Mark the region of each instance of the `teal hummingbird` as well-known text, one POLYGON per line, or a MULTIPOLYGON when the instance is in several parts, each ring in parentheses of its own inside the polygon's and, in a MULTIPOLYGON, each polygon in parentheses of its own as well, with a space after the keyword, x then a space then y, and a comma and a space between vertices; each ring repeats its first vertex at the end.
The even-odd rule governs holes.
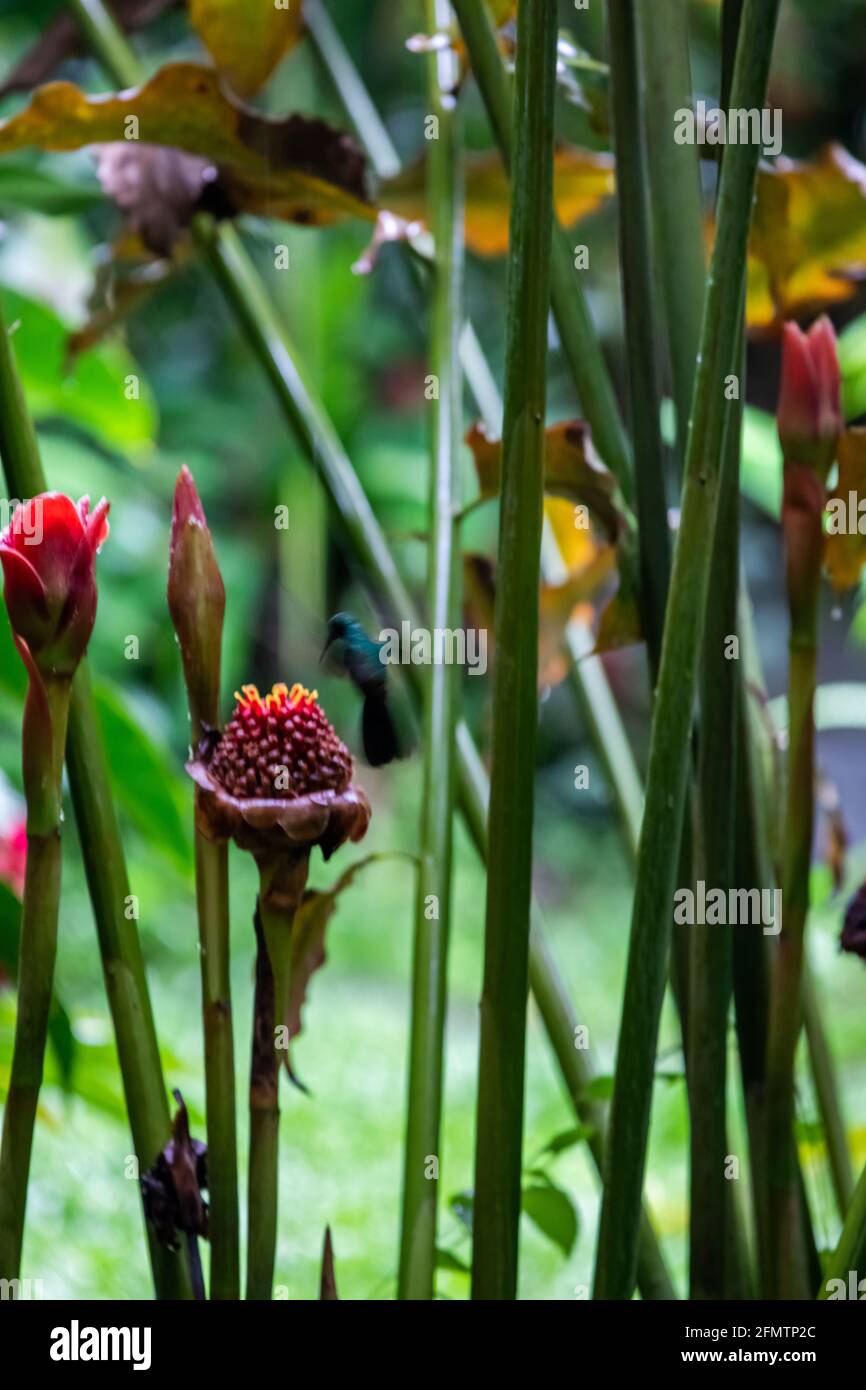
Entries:
POLYGON ((339 668, 347 674, 363 697, 362 722, 362 741, 366 760, 372 767, 382 766, 401 756, 400 742, 389 705, 386 668, 381 655, 383 645, 372 638, 351 614, 341 612, 331 617, 328 623, 327 638, 321 659, 335 646, 339 668))

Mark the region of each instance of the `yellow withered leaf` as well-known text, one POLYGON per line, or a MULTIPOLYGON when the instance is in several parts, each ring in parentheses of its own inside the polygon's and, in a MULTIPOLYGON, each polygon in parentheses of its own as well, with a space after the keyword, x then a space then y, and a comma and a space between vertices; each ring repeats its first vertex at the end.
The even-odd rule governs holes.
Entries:
POLYGON ((190 19, 220 72, 235 92, 244 97, 251 96, 262 87, 283 57, 298 41, 303 31, 303 19, 300 0, 290 0, 289 4, 278 7, 273 0, 189 0, 190 19))
MULTIPOLYGON (((574 508, 579 506, 595 517, 611 541, 617 540, 626 523, 623 504, 614 475, 601 464, 594 452, 589 427, 581 420, 558 422, 547 428, 545 434, 544 488, 546 493, 572 503, 572 523, 576 520, 574 508)), ((502 441, 490 436, 482 424, 475 422, 464 437, 472 453, 482 498, 495 497, 500 491, 502 441)), ((584 530, 589 518, 584 517, 584 530)))
POLYGON ((824 564, 829 578, 837 593, 853 588, 859 583, 863 566, 866 561, 866 505, 862 519, 863 533, 859 528, 861 523, 860 506, 861 498, 866 504, 866 427, 852 427, 845 432, 840 441, 838 451, 838 482, 827 501, 827 530, 825 536, 824 564))
POLYGON ((232 208, 317 225, 350 215, 375 221, 376 209, 367 199, 364 158, 353 139, 318 120, 296 115, 274 121, 232 99, 212 69, 188 62, 162 66, 141 88, 105 96, 88 96, 72 83, 56 82, 36 90, 27 108, 0 124, 0 155, 31 146, 54 151, 72 151, 84 146, 131 140, 176 148, 211 161, 219 171, 222 189, 232 208))
MULTIPOLYGON (((508 246, 509 206, 509 181, 498 152, 491 152, 466 159, 465 237, 467 247, 478 255, 494 257, 506 254, 508 246)), ((557 216, 566 228, 598 209, 615 191, 614 161, 610 155, 572 147, 559 147, 554 154, 554 197, 557 216)), ((383 186, 380 197, 383 206, 410 221, 424 221, 426 214, 426 182, 424 159, 411 164, 383 186)))
POLYGON ((774 328, 784 319, 813 312, 850 298, 866 272, 866 168, 838 144, 830 144, 816 159, 806 162, 783 160, 759 169, 748 259, 747 310, 749 328, 766 331, 774 328))

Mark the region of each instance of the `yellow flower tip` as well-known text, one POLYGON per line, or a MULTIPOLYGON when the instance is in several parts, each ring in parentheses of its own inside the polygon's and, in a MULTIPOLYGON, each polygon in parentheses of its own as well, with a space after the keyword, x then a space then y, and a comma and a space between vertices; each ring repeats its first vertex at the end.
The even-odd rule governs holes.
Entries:
POLYGON ((254 707, 266 711, 279 710, 287 705, 291 710, 303 705, 309 708, 315 703, 318 697, 318 690, 310 691, 297 681, 290 689, 285 683, 274 684, 271 691, 263 699, 256 685, 247 683, 241 687, 241 692, 235 691, 234 696, 239 708, 246 710, 254 707))

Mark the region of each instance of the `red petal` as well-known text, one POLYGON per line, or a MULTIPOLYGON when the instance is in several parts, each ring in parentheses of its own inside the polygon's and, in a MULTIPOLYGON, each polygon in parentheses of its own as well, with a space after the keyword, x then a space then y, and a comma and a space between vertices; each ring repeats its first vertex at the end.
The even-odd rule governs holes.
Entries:
POLYGON ((48 619, 48 607, 45 587, 36 570, 25 555, 9 546, 4 538, 0 545, 0 559, 4 574, 6 603, 14 626, 23 609, 32 609, 42 621, 48 619))
POLYGON ((82 510, 81 515, 84 522, 87 537, 92 553, 95 554, 103 545, 109 534, 109 528, 107 517, 110 507, 110 502, 103 498, 99 502, 93 513, 88 515, 89 507, 89 498, 85 497, 80 500, 79 506, 82 510))

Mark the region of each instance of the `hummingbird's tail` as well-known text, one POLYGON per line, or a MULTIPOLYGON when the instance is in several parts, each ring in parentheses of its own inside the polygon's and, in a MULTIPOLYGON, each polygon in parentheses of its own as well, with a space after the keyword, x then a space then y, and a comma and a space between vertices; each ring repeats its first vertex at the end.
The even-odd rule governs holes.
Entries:
POLYGON ((400 757, 400 748, 396 728, 388 704, 385 686, 378 686, 366 692, 362 714, 362 737, 365 757, 370 766, 377 767, 385 765, 400 757))

